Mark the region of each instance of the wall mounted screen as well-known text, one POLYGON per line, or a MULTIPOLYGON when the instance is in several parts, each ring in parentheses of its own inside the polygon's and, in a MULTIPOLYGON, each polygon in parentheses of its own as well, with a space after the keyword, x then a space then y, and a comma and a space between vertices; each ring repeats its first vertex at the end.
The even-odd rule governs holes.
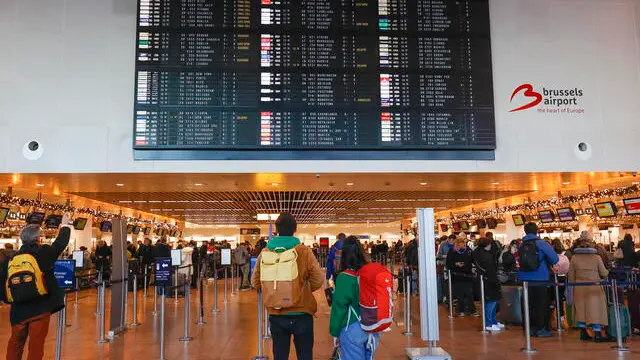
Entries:
POLYGON ((136 159, 382 159, 493 159, 496 146, 488 0, 260 0, 138 0, 134 120, 134 151, 136 159))

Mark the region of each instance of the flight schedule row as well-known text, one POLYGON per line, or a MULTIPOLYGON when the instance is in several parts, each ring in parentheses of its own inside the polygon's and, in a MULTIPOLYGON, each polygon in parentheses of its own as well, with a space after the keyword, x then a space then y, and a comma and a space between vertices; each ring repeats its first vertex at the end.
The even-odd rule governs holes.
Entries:
POLYGON ((495 140, 493 125, 493 115, 491 111, 448 111, 436 112, 402 111, 361 112, 328 110, 320 111, 286 111, 273 109, 260 111, 242 110, 217 110, 165 109, 158 107, 141 107, 136 112, 135 146, 146 147, 209 149, 223 148, 232 149, 257 149, 261 148, 298 149, 304 148, 333 149, 413 148, 417 149, 430 148, 486 148, 492 146, 495 140))
POLYGON ((416 70, 439 70, 468 71, 472 69, 489 71, 491 67, 490 40, 486 38, 456 37, 420 37, 383 35, 375 36, 363 36, 332 34, 279 34, 273 33, 251 34, 175 32, 161 31, 144 31, 139 34, 137 58, 137 66, 154 66, 160 68, 179 68, 202 69, 221 68, 237 70, 260 68, 280 67, 300 69, 309 68, 343 68, 363 71, 381 69, 416 70))
POLYGON ((166 28, 229 29, 264 29, 273 28, 281 31, 304 30, 381 32, 395 31, 428 32, 452 34, 473 33, 477 36, 489 36, 488 0, 310 0, 140 0, 139 8, 138 27, 166 28))
POLYGON ((478 74, 470 73, 449 74, 445 73, 412 74, 404 73, 332 73, 307 72, 284 73, 272 71, 254 72, 151 71, 139 70, 137 74, 136 105, 152 105, 186 107, 234 107, 257 108, 264 106, 305 107, 349 107, 361 110, 376 108, 397 107, 460 109, 491 109, 493 102, 493 92, 480 91, 485 83, 491 81, 491 74, 486 72, 478 74))

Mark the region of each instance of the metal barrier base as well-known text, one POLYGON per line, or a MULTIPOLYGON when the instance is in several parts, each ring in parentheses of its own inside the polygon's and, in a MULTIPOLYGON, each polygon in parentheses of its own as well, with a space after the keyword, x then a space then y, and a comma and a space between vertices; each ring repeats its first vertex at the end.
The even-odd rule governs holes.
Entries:
POLYGON ((615 350, 619 352, 627 352, 631 350, 627 347, 623 345, 624 346, 620 346, 622 347, 616 345, 611 347, 612 350, 615 350))
POLYGON ((184 342, 192 341, 193 339, 193 337, 182 337, 178 339, 179 341, 184 342))
POLYGON ((257 357, 253 357, 252 360, 268 360, 269 358, 265 356, 255 356, 257 357))
POLYGON ((533 348, 529 349, 525 348, 521 348, 521 350, 520 351, 528 354, 532 354, 537 352, 537 350, 533 348))
POLYGON ((428 348, 406 348, 406 354, 409 359, 416 360, 450 360, 453 358, 445 350, 440 347, 432 347, 428 348))

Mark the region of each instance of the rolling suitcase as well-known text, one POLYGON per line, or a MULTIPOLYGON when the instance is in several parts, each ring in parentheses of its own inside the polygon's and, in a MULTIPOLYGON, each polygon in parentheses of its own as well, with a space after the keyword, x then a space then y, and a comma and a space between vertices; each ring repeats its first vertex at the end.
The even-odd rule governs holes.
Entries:
MULTIPOLYGON (((629 309, 625 306, 620 305, 619 308, 620 318, 620 322, 621 334, 623 339, 628 337, 632 333, 631 326, 631 320, 629 312, 629 309)), ((617 337, 617 328, 615 318, 614 304, 608 304, 608 311, 609 325, 607 331, 610 337, 617 337)))
POLYGON ((628 302, 629 310, 631 321, 631 328, 640 331, 640 290, 635 290, 637 291, 632 291, 628 293, 628 302))
POLYGON ((502 297, 499 304, 500 310, 496 318, 503 323, 508 324, 520 325, 523 323, 523 319, 521 305, 522 287, 514 286, 502 286, 502 297))

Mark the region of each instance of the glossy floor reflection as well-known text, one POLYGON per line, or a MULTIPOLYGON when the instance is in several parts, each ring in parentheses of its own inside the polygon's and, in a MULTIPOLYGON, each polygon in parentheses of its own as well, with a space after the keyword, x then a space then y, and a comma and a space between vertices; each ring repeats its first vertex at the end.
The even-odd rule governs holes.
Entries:
MULTIPOLYGON (((198 319, 196 291, 192 294, 191 331, 193 341, 185 343, 177 341, 183 335, 183 299, 176 304, 172 298, 166 301, 166 358, 170 360, 179 359, 204 359, 247 360, 257 355, 257 319, 256 296, 254 292, 240 292, 235 296, 229 296, 229 303, 223 303, 223 286, 220 282, 219 306, 222 311, 216 315, 211 312, 213 305, 213 284, 206 286, 205 310, 206 324, 202 326, 195 325, 198 319)), ((566 360, 581 359, 640 359, 640 342, 638 338, 630 340, 628 345, 632 351, 620 356, 610 349, 611 344, 584 343, 577 340, 577 332, 570 332, 548 339, 534 339, 534 347, 539 351, 532 355, 525 355, 518 350, 524 345, 523 333, 519 327, 512 327, 501 333, 483 335, 480 331, 480 318, 448 319, 444 307, 440 317, 442 345, 455 359, 484 359, 488 360, 525 359, 561 359, 566 360)), ((108 344, 96 344, 98 332, 95 314, 96 306, 96 290, 81 291, 79 306, 74 306, 73 296, 70 297, 68 319, 70 326, 65 331, 63 346, 63 359, 159 359, 159 318, 153 316, 153 291, 145 299, 140 291, 138 319, 143 325, 129 330, 108 344)), ((376 360, 405 359, 404 347, 424 346, 419 337, 418 316, 418 299, 414 298, 414 335, 410 337, 402 335, 402 298, 398 298, 396 305, 399 310, 396 317, 401 326, 394 326, 392 333, 384 333, 376 360)), ((332 348, 328 327, 329 310, 322 294, 317 292, 320 307, 315 324, 316 339, 313 359, 329 359, 332 348)), ((3 305, 0 309, 0 352, 4 357, 9 331, 8 307, 3 305)), ((55 352, 55 332, 56 320, 52 319, 46 350, 46 359, 53 359, 55 352)), ((269 341, 265 341, 265 353, 271 358, 269 341)), ((133 318, 130 310, 129 319, 133 318)))

